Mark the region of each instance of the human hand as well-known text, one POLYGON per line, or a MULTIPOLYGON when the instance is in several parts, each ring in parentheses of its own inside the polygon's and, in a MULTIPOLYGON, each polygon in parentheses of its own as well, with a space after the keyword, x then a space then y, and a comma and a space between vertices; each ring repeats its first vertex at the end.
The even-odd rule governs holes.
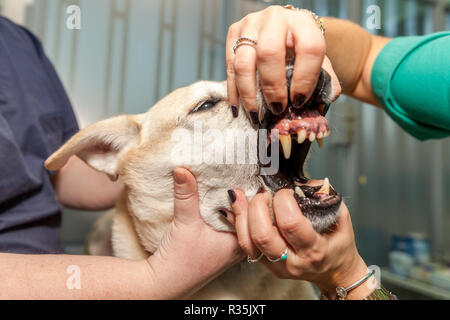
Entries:
POLYGON ((154 286, 158 290, 160 299, 183 298, 191 295, 244 257, 244 253, 240 250, 235 233, 220 232, 213 229, 202 220, 200 214, 197 185, 195 178, 187 169, 178 168, 173 171, 174 179, 174 218, 163 238, 157 251, 148 259, 154 286))
MULTIPOLYGON (((347 287, 361 279, 367 274, 368 270, 366 265, 356 249, 353 230, 349 212, 345 204, 341 205, 338 220, 334 230, 329 233, 320 234, 315 231, 309 221, 302 213, 293 195, 291 190, 285 189, 278 191, 273 198, 272 205, 276 223, 274 223, 270 213, 270 196, 269 192, 259 193, 248 203, 244 193, 237 189, 233 191, 236 199, 231 205, 234 212, 234 221, 240 246, 248 255, 252 259, 256 259, 261 254, 272 259, 279 258, 286 248, 288 248, 287 259, 283 261, 271 262, 264 258, 259 261, 264 264, 279 277, 311 281, 317 285, 321 292, 331 298, 336 298, 336 286, 347 287)), ((348 299, 363 299, 371 293, 371 288, 362 285, 349 292, 348 299)))
POLYGON ((288 93, 286 84, 285 58, 287 49, 293 49, 295 53, 295 61, 294 70, 290 92, 290 98, 294 107, 299 108, 309 100, 312 95, 317 84, 321 68, 328 72, 332 80, 334 91, 334 98, 339 96, 341 88, 339 82, 330 62, 326 56, 326 46, 325 39, 314 18, 310 12, 290 10, 279 6, 271 6, 261 11, 252 13, 230 26, 227 37, 226 46, 227 81, 229 101, 235 115, 240 100, 255 124, 258 122, 258 106, 256 98, 257 89, 256 74, 257 70, 262 91, 268 106, 274 114, 281 114, 285 109, 288 102, 288 93), (240 37, 250 37, 258 41, 255 48, 248 45, 242 45, 233 53, 233 46, 240 37))

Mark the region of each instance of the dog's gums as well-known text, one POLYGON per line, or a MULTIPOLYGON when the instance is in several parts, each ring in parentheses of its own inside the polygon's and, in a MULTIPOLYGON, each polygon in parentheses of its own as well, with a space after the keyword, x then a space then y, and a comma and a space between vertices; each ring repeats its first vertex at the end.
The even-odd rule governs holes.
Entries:
MULTIPOLYGON (((270 143, 279 138, 280 146, 279 172, 275 175, 261 175, 266 186, 274 193, 285 187, 294 191, 294 196, 302 212, 311 222, 316 232, 327 232, 335 223, 342 199, 341 195, 335 191, 326 177, 320 186, 305 176, 304 169, 305 161, 311 147, 312 142, 317 141, 318 145, 322 148, 322 140, 330 136, 330 131, 328 123, 323 112, 327 99, 319 96, 324 94, 329 96, 330 78, 326 71, 322 70, 318 85, 321 89, 315 91, 310 100, 300 108, 295 108, 290 100, 284 113, 276 115, 267 111, 259 128, 265 129, 269 132, 267 152, 270 153, 270 143)), ((291 64, 287 69, 287 83, 289 91, 293 68, 291 64)), ((267 109, 264 100, 262 108, 267 109)), ((258 141, 259 145, 264 142, 258 141)))

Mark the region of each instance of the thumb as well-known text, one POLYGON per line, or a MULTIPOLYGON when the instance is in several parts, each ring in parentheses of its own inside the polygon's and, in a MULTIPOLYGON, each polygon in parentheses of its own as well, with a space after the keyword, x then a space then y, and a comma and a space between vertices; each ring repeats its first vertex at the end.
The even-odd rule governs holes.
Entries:
POLYGON ((197 183, 194 176, 187 169, 181 168, 177 168, 173 171, 174 183, 174 210, 175 218, 180 220, 185 223, 191 222, 196 219, 200 218, 200 213, 198 195, 198 190, 197 183))

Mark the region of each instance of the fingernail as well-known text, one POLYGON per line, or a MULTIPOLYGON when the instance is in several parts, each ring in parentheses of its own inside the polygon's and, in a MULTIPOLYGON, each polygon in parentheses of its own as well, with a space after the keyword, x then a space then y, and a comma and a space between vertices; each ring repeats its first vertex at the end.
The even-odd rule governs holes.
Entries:
POLYGON ((265 191, 265 189, 262 185, 258 190, 257 192, 258 194, 266 192, 265 191))
POLYGON ((175 170, 174 169, 173 175, 174 179, 177 184, 184 184, 186 182, 186 178, 184 173, 183 172, 179 172, 175 170))
POLYGON ((259 124, 259 117, 257 112, 255 111, 251 111, 250 114, 250 116, 252 120, 255 125, 258 124, 259 124))
POLYGON ((301 94, 297 94, 294 98, 294 99, 293 103, 295 107, 301 107, 305 101, 306 97, 305 96, 301 94))
POLYGON ((233 204, 236 200, 236 195, 234 191, 233 190, 229 190, 227 191, 230 199, 233 204))
POLYGON ((232 113, 234 118, 237 118, 238 116, 238 110, 236 106, 234 105, 231 106, 232 113))
POLYGON ((219 213, 225 217, 227 217, 227 215, 226 211, 222 210, 219 210, 219 213))
POLYGON ((282 111, 282 104, 278 102, 273 102, 269 105, 271 106, 271 110, 274 114, 279 115, 282 111))

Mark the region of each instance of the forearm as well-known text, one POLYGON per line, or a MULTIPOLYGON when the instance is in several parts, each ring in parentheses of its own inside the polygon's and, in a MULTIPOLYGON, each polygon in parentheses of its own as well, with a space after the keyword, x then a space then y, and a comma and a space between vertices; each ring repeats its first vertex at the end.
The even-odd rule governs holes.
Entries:
MULTIPOLYGON (((226 263, 221 263, 222 256, 211 257, 201 252, 173 252, 165 256, 158 251, 147 260, 128 260, 115 257, 71 255, 29 255, 0 253, 0 299, 180 299, 190 296, 223 272, 241 258, 240 253, 226 263)), ((229 255, 229 251, 224 250, 224 255, 229 255)))
POLYGON ((138 261, 128 260, 112 257, 84 256, 58 255, 28 255, 0 253, 0 299, 152 299, 155 295, 155 286, 150 275, 149 265, 146 260, 138 261), (76 289, 79 282, 80 288, 76 289))
POLYGON ((335 18, 328 17, 324 19, 326 31, 327 54, 340 81, 344 93, 362 101, 377 105, 378 103, 372 92, 370 79, 373 65, 378 54, 384 46, 391 39, 372 35, 358 25, 349 21, 335 18))
POLYGON ((55 174, 52 180, 54 189, 59 201, 65 206, 75 208, 89 210, 102 210, 111 208, 115 203, 123 187, 123 185, 120 179, 114 182, 109 179, 105 174, 97 171, 86 164, 76 156, 72 156, 66 165, 55 174))

